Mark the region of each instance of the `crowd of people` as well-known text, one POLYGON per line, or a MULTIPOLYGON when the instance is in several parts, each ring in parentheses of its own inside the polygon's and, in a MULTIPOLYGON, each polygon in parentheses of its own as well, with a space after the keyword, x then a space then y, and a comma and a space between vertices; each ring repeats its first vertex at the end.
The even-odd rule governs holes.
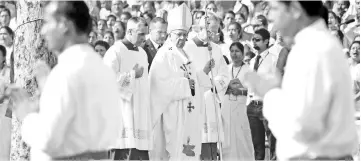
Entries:
MULTIPOLYGON (((247 74, 253 72, 265 77, 278 77, 282 79, 287 70, 295 70, 294 66, 285 63, 303 63, 308 70, 307 62, 295 62, 297 53, 288 61, 289 55, 294 48, 300 51, 296 38, 285 34, 275 28, 277 14, 271 10, 279 10, 278 6, 266 1, 239 0, 230 2, 214 1, 138 1, 98 1, 85 13, 74 11, 65 17, 77 12, 83 25, 78 25, 76 30, 67 31, 68 37, 64 42, 49 42, 49 48, 60 51, 60 43, 69 48, 60 52, 59 63, 53 70, 54 74, 46 82, 47 88, 41 93, 49 95, 42 100, 50 99, 54 102, 40 103, 40 109, 47 115, 55 118, 44 124, 45 129, 49 125, 50 131, 33 130, 36 115, 24 117, 24 131, 30 132, 22 137, 30 146, 42 151, 52 158, 61 159, 81 158, 85 156, 93 156, 95 152, 99 159, 132 160, 166 159, 175 160, 218 160, 278 160, 277 154, 282 154, 281 159, 286 158, 284 146, 277 148, 279 137, 286 136, 280 133, 271 114, 263 109, 266 95, 253 86, 261 86, 247 74), (83 45, 69 45, 81 42, 85 38, 104 63, 91 56, 85 56, 93 50, 83 45), (104 66, 110 67, 115 74, 116 85, 106 78, 110 75, 104 66), (87 149, 91 144, 81 144, 90 140, 99 142, 98 149, 87 149), (59 111, 43 110, 42 106, 52 106, 58 102, 59 111), (86 124, 86 117, 96 117, 90 124, 86 124), (80 70, 85 73, 94 75, 75 76, 80 70), (117 128, 118 133, 110 135, 112 127, 117 128), (74 116, 79 112, 88 114, 85 117, 74 116), (56 84, 60 80, 69 83, 62 86, 56 84), (71 109, 67 106, 74 107, 82 106, 91 108, 71 109), (119 97, 112 97, 116 91, 120 92, 119 97), (96 118, 99 113, 108 119, 96 118), (57 128, 55 136, 51 131, 53 127, 57 128), (106 113, 99 107, 108 107, 106 113), (106 144, 108 149, 103 153, 102 149, 106 144), (99 81, 108 86, 100 86, 99 81), (96 101, 106 101, 101 105, 96 101), (86 14, 90 15, 88 23, 86 14), (102 159, 104 153, 109 155, 102 159), (73 89, 80 87, 79 92, 73 89), (115 110, 114 105, 121 107, 115 110), (38 136, 39 131, 45 133, 38 136), (69 96, 78 98, 73 100, 69 96), (119 122, 114 123, 117 117, 119 122), (86 27, 89 22, 91 27, 86 27)), ((321 31, 325 25, 331 34, 339 40, 338 44, 343 50, 342 56, 347 60, 352 81, 354 108, 359 121, 360 103, 360 0, 341 0, 339 1, 323 1, 321 10, 315 15, 322 18, 322 22, 316 21, 311 26, 321 31)), ((0 5, 0 79, 2 84, 9 84, 11 62, 11 58, 14 36, 15 16, 11 16, 10 1, 0 5)), ((10 109, 4 101, 0 109, 0 160, 10 160, 11 122, 10 109)), ((311 102, 315 108, 322 107, 324 98, 334 96, 316 96, 322 92, 305 91, 306 96, 299 94, 293 97, 304 98, 305 104, 295 101, 296 106, 306 106, 311 102)), ((288 74, 286 81, 290 82, 290 77, 304 75, 310 77, 302 81, 319 80, 324 82, 312 86, 325 86, 332 81, 327 81, 328 75, 316 72, 308 75, 299 69, 298 73, 288 74)), ((312 147, 318 160, 332 152, 319 150, 326 146, 325 140, 320 139, 319 147, 312 147)), ((44 25, 42 34, 53 34, 64 30, 51 28, 52 17, 46 17, 48 25, 44 25)), ((345 159, 359 158, 359 149, 352 148, 352 154, 346 152, 332 158, 345 159)), ((65 10, 70 12, 71 8, 77 6, 63 6, 56 4, 54 11, 49 7, 46 12, 50 15, 65 10)), ((324 42, 320 41, 310 46, 314 53, 321 51, 324 42)), ((313 62, 319 59, 316 55, 307 54, 308 57, 298 59, 313 62)), ((314 34, 325 38, 325 44, 332 43, 328 35, 314 34)), ((309 42, 320 39, 312 37, 312 32, 308 30, 309 42)), ((312 17, 312 9, 303 9, 312 17)), ((311 85, 298 84, 308 90, 311 85)), ((339 141, 334 144, 347 144, 345 140, 339 141)), ((307 136, 310 141, 319 136, 307 136)), ((294 3, 284 3, 296 8, 294 3)), ((40 157, 39 152, 34 152, 34 156, 40 157)), ((287 109, 279 117, 287 115, 287 109)), ((300 117, 290 112, 289 116, 300 117)), ((301 147, 290 143, 296 149, 301 147)), ((280 139, 284 145, 286 139, 280 139)), ((289 111, 294 106, 289 104, 289 111)), ((289 24, 290 28, 298 28, 289 24)), ((294 91, 300 90, 294 86, 294 91)), ((305 120, 311 123, 315 120, 305 120)), ((283 87, 290 87, 290 83, 283 87)), ((350 132, 350 139, 354 139, 350 132)))

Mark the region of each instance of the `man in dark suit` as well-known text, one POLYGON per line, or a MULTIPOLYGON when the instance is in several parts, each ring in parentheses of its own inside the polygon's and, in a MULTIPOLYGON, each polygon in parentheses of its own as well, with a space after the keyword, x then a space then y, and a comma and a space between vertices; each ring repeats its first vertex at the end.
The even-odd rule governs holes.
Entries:
POLYGON ((146 40, 146 41, 142 47, 145 51, 147 53, 149 66, 148 67, 148 71, 149 71, 153 60, 159 48, 162 46, 166 39, 167 35, 167 23, 163 18, 157 17, 150 22, 149 27, 149 32, 150 38, 146 40))

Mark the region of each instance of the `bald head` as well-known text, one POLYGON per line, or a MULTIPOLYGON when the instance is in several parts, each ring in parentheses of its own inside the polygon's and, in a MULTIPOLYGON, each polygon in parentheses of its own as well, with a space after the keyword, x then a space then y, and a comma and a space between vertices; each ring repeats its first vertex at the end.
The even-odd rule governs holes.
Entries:
POLYGON ((132 17, 134 18, 130 18, 127 23, 127 31, 133 29, 139 28, 139 27, 143 26, 145 27, 147 23, 146 22, 144 18, 138 17, 132 17))

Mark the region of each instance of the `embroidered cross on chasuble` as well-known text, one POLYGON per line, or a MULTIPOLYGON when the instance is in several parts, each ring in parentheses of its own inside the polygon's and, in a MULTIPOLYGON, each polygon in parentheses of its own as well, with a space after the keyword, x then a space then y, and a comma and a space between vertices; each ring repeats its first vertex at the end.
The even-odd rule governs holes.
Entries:
POLYGON ((195 151, 194 153, 195 145, 191 145, 190 142, 190 137, 188 137, 187 142, 187 144, 183 144, 183 149, 182 153, 183 153, 187 156, 195 156, 195 151))
POLYGON ((192 109, 194 109, 194 105, 193 107, 191 102, 189 102, 187 107, 188 109, 189 114, 191 111, 192 113, 192 109))

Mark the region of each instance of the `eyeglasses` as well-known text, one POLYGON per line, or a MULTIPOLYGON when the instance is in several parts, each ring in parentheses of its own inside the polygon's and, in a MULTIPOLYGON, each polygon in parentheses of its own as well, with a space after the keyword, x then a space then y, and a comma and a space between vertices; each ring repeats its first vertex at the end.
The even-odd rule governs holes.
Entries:
POLYGON ((245 63, 249 63, 251 59, 244 59, 243 62, 245 63))
POLYGON ((258 38, 257 38, 252 38, 253 43, 254 42, 258 42, 262 40, 258 38))
POLYGON ((216 33, 209 30, 207 30, 207 34, 210 36, 216 36, 214 35, 218 36, 219 34, 220 33, 216 33))
POLYGON ((176 35, 178 36, 176 37, 182 37, 187 38, 188 37, 188 33, 177 32, 179 33, 171 32, 176 35))

